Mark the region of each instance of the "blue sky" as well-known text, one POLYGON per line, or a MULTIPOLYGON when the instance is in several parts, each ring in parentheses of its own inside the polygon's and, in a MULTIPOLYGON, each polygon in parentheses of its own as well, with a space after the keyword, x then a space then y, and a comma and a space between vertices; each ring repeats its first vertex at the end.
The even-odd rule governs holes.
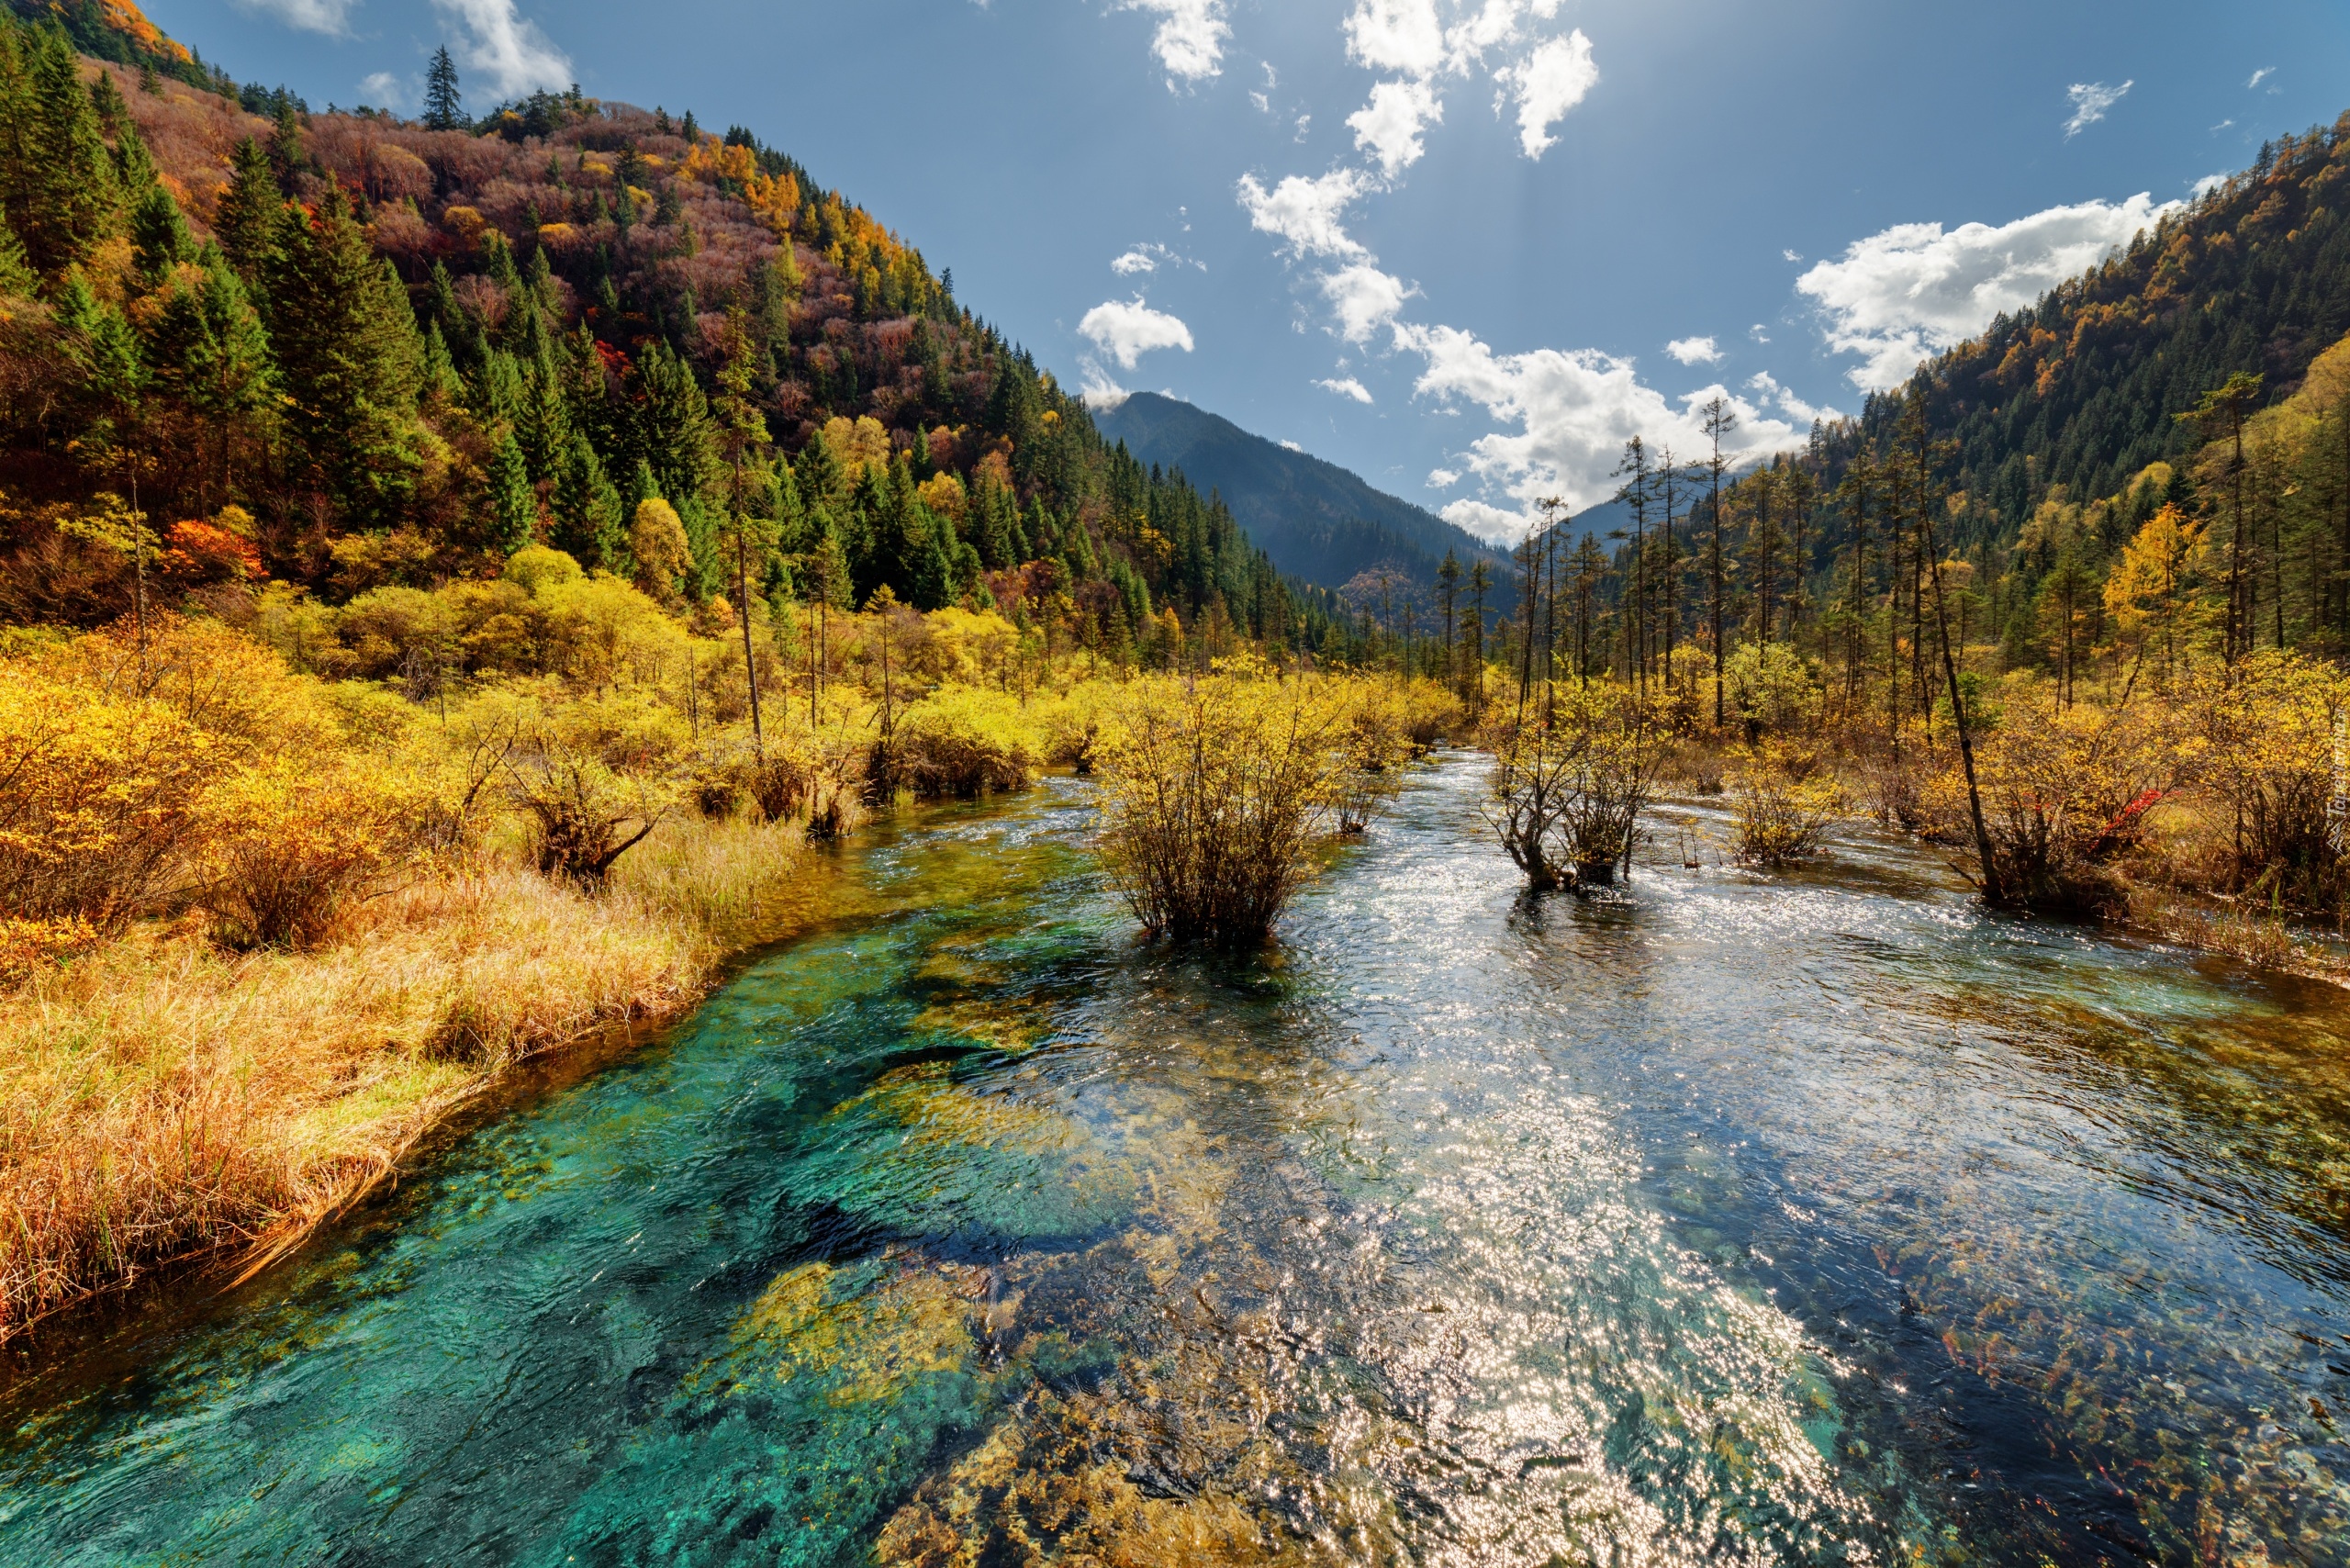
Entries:
POLYGON ((870 209, 955 276, 958 294, 1074 386, 1170 391, 1499 538, 1538 495, 1596 501, 1627 435, 1695 453, 1693 401, 1718 387, 1740 403, 1748 451, 1798 442, 1815 411, 1840 409, 2092 260, 2205 178, 2248 164, 2263 140, 2350 108, 2350 8, 2336 0, 2215 4, 1996 0, 1931 6, 1817 0, 1742 6, 1711 0, 151 0, 150 17, 239 77, 290 85, 315 103, 414 105, 425 58, 449 40, 474 108, 542 83, 748 126, 870 209))

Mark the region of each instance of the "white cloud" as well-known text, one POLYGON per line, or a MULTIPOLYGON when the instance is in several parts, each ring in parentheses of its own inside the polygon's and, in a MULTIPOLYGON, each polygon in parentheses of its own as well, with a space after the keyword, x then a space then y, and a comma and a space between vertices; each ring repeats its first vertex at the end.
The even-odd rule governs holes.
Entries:
POLYGON ((1758 343, 1768 343, 1771 340, 1765 326, 1762 323, 1754 323, 1750 328, 1748 333, 1751 339, 1758 343))
POLYGON ((1356 170, 1339 169, 1315 179, 1293 175, 1285 177, 1269 193, 1253 175, 1245 175, 1238 184, 1239 197, 1256 230, 1281 238, 1294 254, 1358 258, 1368 252, 1345 233, 1342 223, 1346 208, 1371 185, 1368 176, 1356 170))
POLYGON ((1205 263, 1183 255, 1163 243, 1151 242, 1137 245, 1113 259, 1110 264, 1113 272, 1122 276, 1154 273, 1163 267, 1189 266, 1205 272, 1205 263))
POLYGON ((1516 96, 1519 106, 1518 122, 1522 147, 1527 158, 1538 160, 1556 140, 1548 129, 1578 105, 1599 79, 1589 38, 1578 28, 1567 36, 1543 41, 1524 60, 1495 72, 1494 80, 1516 96))
POLYGON ((1444 67, 1447 58, 1446 39, 1435 0, 1360 0, 1343 24, 1349 59, 1371 69, 1400 72, 1419 78, 1430 77, 1444 67))
POLYGON ((1783 249, 1783 258, 1792 263, 1798 263, 1804 259, 1802 255, 1791 249, 1783 249))
POLYGON ((1269 98, 1265 93, 1252 90, 1248 95, 1250 102, 1259 112, 1268 114, 1271 112, 1269 98))
POLYGON ((1336 394, 1348 398, 1361 404, 1369 405, 1374 402, 1372 394, 1360 380, 1352 377, 1316 380, 1315 385, 1336 394))
POLYGON ((2199 198, 2226 185, 2232 177, 2230 174, 2220 173, 2205 175, 2193 182, 2191 189, 2193 196, 2199 198))
POLYGON ((1120 9, 1143 11, 1161 17, 1153 38, 1152 51, 1171 77, 1193 83, 1220 74, 1223 44, 1231 37, 1231 28, 1225 18, 1226 0, 1122 0, 1120 9))
POLYGON ((1683 365, 1716 363, 1723 357, 1716 339, 1710 336, 1695 336, 1668 342, 1665 353, 1683 365))
POLYGON ((348 33, 348 17, 359 0, 237 0, 240 8, 274 17, 293 28, 341 37, 348 33))
POLYGON ((1179 348, 1188 353, 1195 346, 1188 326, 1175 316, 1157 311, 1138 298, 1132 301, 1108 301, 1092 308, 1081 319, 1078 330, 1125 370, 1133 370, 1143 353, 1164 348, 1179 348))
POLYGON ((1373 87, 1370 103, 1346 121, 1356 132, 1356 148, 1371 152, 1389 180, 1423 156, 1422 130, 1428 125, 1441 123, 1442 106, 1427 82, 1381 82, 1373 87))
POLYGON ((405 85, 400 78, 393 73, 387 71, 372 73, 360 83, 363 104, 376 107, 397 108, 407 96, 405 85))
POLYGON ((1459 482, 1461 476, 1459 471, 1440 467, 1431 470, 1427 481, 1427 487, 1435 488, 1447 488, 1459 482))
POLYGON ((1481 500, 1460 499, 1448 504, 1439 510, 1438 515, 1446 521, 1491 543, 1502 545, 1516 545, 1526 538, 1531 513, 1508 510, 1481 500))
POLYGON ((1850 245, 1841 258, 1817 263, 1798 279, 1796 288, 1815 301, 1827 318, 1826 337, 1834 352, 1862 354, 1864 362, 1849 375, 1864 391, 1897 386, 1929 355, 1953 346, 1985 328, 1997 315, 2031 304, 2050 288, 2095 264, 2171 209, 2143 193, 2120 204, 2094 201, 2048 209, 1998 228, 1973 222, 1947 233, 1939 223, 1898 225, 1850 245))
POLYGON ((1528 45, 1519 57, 1494 70, 1491 77, 1501 89, 1497 112, 1514 98, 1517 104, 1522 148, 1533 159, 1554 143, 1548 129, 1583 99, 1598 77, 1590 41, 1579 29, 1561 38, 1534 40, 1528 24, 1555 17, 1561 0, 1445 0, 1441 8, 1438 0, 1356 0, 1343 23, 1348 59, 1359 65, 1404 78, 1375 84, 1370 102, 1348 121, 1357 133, 1357 147, 1371 153, 1389 180, 1420 157, 1424 129, 1441 122, 1442 105, 1434 84, 1442 76, 1466 76, 1495 50, 1528 45), (1446 8, 1460 18, 1448 28, 1446 8))
POLYGON ((1405 299, 1417 291, 1407 288, 1400 280, 1371 265, 1359 263, 1322 276, 1319 286, 1337 315, 1340 338, 1351 343, 1366 343, 1380 328, 1393 321, 1399 314, 1405 299))
POLYGON ((2105 118, 2108 112, 2134 86, 2134 80, 2126 80, 2117 88, 2103 84, 2075 84, 2067 88, 2067 96, 2074 112, 2063 128, 2068 140, 2088 126, 2105 118))
POLYGON ((1281 448, 1292 453, 1303 454, 1305 450, 1300 443, 1292 440, 1284 439, 1278 443, 1281 448))
POLYGON ((2257 88, 2265 79, 2275 73, 2276 67, 2264 67, 2255 71, 2247 82, 2247 90, 2257 88))
POLYGON ((1816 421, 1832 422, 1843 417, 1839 410, 1828 406, 1815 406, 1806 401, 1776 381, 1768 372, 1762 372, 1750 378, 1746 386, 1766 405, 1774 405, 1796 422, 1807 425, 1816 421))
POLYGON ((1400 326, 1396 346, 1422 354, 1427 364, 1414 389, 1424 397, 1469 399, 1505 427, 1477 439, 1462 455, 1466 470, 1520 505, 1520 519, 1484 503, 1454 503, 1489 538, 1505 523, 1517 529, 1539 498, 1556 493, 1579 509, 1605 501, 1618 486, 1612 475, 1625 441, 1637 434, 1651 443, 1694 453, 1707 445, 1697 409, 1716 394, 1727 398, 1740 423, 1725 447, 1744 456, 1800 446, 1803 440, 1793 428, 1718 386, 1684 395, 1677 407, 1662 393, 1639 382, 1632 362, 1593 351, 1542 350, 1499 356, 1484 342, 1455 328, 1400 326))
POLYGON ((575 78, 572 63, 534 22, 519 17, 514 0, 433 0, 434 7, 462 26, 468 36, 458 55, 465 67, 487 76, 493 95, 513 98, 538 89, 560 89, 575 78))
POLYGON ((1080 391, 1080 399, 1093 411, 1105 412, 1115 409, 1132 395, 1129 390, 1120 386, 1093 360, 1087 358, 1080 361, 1082 377, 1080 391))

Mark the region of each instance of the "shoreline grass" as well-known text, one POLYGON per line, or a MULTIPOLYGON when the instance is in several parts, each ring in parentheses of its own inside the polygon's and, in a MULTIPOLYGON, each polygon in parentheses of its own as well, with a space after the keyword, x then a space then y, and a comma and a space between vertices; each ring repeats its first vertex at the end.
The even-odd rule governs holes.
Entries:
POLYGON ((602 895, 589 895, 497 857, 478 869, 404 888, 359 907, 314 951, 222 953, 193 922, 142 923, 0 997, 0 1343, 17 1338, 48 1317, 166 1272, 235 1259, 247 1274, 285 1254, 389 1175, 415 1145, 527 1058, 563 1048, 618 1022, 665 1022, 699 1001, 731 957, 787 936, 822 912, 798 877, 810 856, 797 825, 672 817, 602 895))

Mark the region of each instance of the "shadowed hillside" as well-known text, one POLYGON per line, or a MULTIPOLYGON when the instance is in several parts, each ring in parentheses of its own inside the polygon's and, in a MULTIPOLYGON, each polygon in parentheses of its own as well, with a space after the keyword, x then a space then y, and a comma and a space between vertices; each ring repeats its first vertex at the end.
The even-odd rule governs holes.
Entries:
POLYGON ((1281 570, 1316 584, 1339 587, 1365 572, 1385 567, 1423 584, 1433 582, 1446 551, 1456 551, 1463 566, 1481 555, 1502 566, 1506 558, 1460 528, 1420 508, 1373 488, 1355 474, 1303 453, 1289 450, 1188 403, 1152 393, 1136 393, 1113 409, 1096 412, 1095 422, 1106 440, 1123 442, 1138 461, 1181 471, 1196 487, 1220 494, 1237 521, 1281 570))

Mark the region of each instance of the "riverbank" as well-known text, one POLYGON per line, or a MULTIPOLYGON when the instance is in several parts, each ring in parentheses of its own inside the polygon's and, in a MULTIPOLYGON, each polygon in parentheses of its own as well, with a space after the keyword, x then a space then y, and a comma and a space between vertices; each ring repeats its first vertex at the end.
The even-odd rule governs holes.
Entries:
POLYGON ((657 1025, 697 1003, 733 957, 787 936, 823 913, 799 875, 811 853, 797 825, 676 816, 618 865, 610 890, 597 896, 495 857, 463 874, 427 879, 354 909, 330 941, 310 951, 223 952, 195 922, 144 923, 0 996, 0 1342, 59 1311, 175 1268, 233 1260, 253 1266, 282 1254, 390 1174, 420 1139, 495 1084, 512 1065, 621 1024, 657 1025))

